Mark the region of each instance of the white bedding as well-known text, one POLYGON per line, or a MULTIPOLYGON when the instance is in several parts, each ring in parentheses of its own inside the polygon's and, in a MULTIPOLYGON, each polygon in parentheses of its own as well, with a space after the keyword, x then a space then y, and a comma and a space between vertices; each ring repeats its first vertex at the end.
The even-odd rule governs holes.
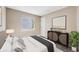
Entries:
MULTIPOLYGON (((47 52, 48 51, 46 46, 45 46, 31 37, 26 37, 28 38, 23 38, 24 42, 26 46, 26 48, 22 51, 25 52, 47 52)), ((8 36, 5 43, 4 44, 0 51, 3 52, 12 52, 12 48, 11 43, 13 38, 9 36, 8 36)), ((54 51, 57 52, 63 52, 61 50, 56 47, 55 43, 50 41, 53 45, 54 47, 54 51)), ((19 38, 15 37, 14 40, 15 41, 19 38)), ((46 38, 46 40, 47 40, 47 39, 46 38)), ((49 40, 48 39, 48 41, 49 41, 49 40)), ((15 42, 14 41, 14 43, 15 43, 15 42)))

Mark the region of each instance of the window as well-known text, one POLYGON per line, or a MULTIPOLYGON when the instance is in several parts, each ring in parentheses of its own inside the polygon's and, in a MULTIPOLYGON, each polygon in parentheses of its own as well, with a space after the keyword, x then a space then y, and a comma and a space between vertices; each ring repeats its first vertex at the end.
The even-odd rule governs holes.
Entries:
POLYGON ((27 30, 33 30, 34 28, 34 19, 30 17, 21 17, 21 29, 26 31, 27 30))

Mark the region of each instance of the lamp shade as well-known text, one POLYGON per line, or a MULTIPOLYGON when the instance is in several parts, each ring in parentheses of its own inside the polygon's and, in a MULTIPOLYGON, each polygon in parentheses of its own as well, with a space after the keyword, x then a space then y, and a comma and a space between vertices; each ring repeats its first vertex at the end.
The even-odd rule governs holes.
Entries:
POLYGON ((14 33, 14 29, 7 29, 6 32, 8 34, 14 33))

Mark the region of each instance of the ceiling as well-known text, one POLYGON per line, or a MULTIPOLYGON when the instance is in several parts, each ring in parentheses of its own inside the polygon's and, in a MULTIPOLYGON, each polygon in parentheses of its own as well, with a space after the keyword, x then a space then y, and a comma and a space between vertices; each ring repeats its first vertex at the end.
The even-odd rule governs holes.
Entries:
POLYGON ((68 7, 66 6, 6 6, 9 8, 18 10, 29 13, 40 16, 42 16, 55 11, 68 7))

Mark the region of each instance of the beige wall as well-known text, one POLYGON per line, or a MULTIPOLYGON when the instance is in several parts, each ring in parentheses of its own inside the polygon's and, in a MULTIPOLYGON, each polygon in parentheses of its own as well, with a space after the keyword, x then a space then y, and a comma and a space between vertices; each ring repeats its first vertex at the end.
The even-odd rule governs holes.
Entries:
POLYGON ((45 19, 45 36, 47 36, 47 31, 51 29, 50 28, 52 27, 52 18, 54 17, 66 15, 67 17, 67 29, 66 30, 62 30, 56 29, 59 31, 67 32, 76 31, 76 7, 68 7, 63 9, 62 9, 58 11, 54 12, 51 13, 43 16, 45 19))
POLYGON ((79 33, 79 6, 77 6, 77 30, 79 33))
POLYGON ((41 19, 40 21, 40 16, 38 16, 30 14, 23 12, 11 9, 7 8, 6 11, 6 16, 7 20, 6 21, 7 23, 6 28, 9 29, 14 29, 15 30, 15 34, 18 36, 22 36, 22 37, 26 36, 37 35, 35 34, 40 34, 40 25, 41 19), (20 20, 22 16, 26 16, 33 17, 35 20, 35 30, 27 31, 21 31, 20 20))

